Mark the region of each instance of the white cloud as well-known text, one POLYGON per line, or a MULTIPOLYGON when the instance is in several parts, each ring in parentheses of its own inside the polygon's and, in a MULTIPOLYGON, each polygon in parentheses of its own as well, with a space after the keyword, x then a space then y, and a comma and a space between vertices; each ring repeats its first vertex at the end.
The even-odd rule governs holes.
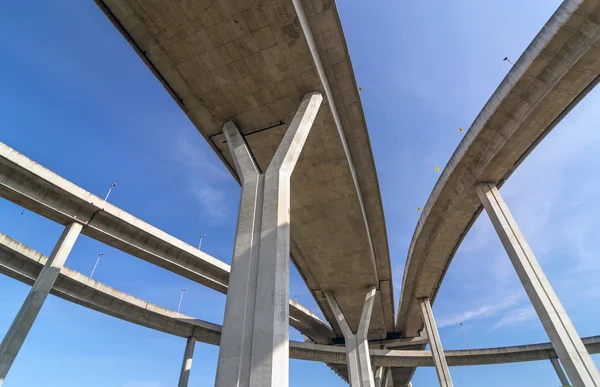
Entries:
POLYGON ((185 166, 189 176, 188 181, 190 192, 200 205, 203 210, 210 216, 215 223, 220 223, 229 217, 231 210, 231 204, 227 199, 224 191, 217 187, 219 184, 229 178, 228 173, 224 167, 215 162, 199 147, 190 142, 186 137, 184 132, 181 130, 175 134, 175 151, 173 155, 175 159, 185 166))
POLYGON ((513 309, 504 315, 491 329, 494 330, 503 327, 520 324, 537 319, 537 315, 534 308, 530 305, 524 307, 513 309))
POLYGON ((474 309, 468 310, 454 315, 443 317, 438 320, 438 327, 441 328, 460 324, 462 322, 466 322, 474 320, 488 318, 497 315, 501 312, 514 306, 522 299, 522 293, 516 293, 498 300, 493 300, 484 304, 474 309))

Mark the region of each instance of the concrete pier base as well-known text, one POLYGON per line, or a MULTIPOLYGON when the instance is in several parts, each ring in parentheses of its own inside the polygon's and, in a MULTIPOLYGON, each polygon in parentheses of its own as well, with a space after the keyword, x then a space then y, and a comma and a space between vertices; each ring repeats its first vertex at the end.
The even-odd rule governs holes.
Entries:
POLYGON ((356 333, 352 331, 343 314, 332 292, 325 292, 325 296, 332 311, 333 312, 345 338, 345 342, 348 370, 351 387, 376 387, 375 383, 370 358, 369 348, 367 338, 373 306, 375 300, 376 290, 373 286, 366 295, 365 301, 358 329, 356 333))
POLYGON ((244 139, 233 122, 226 123, 223 128, 242 186, 242 190, 229 285, 227 296, 215 387, 288 387, 289 344, 288 340, 289 298, 290 212, 290 178, 322 101, 321 93, 314 92, 306 95, 300 105, 265 173, 261 173, 244 139))
POLYGON ((183 358, 178 387, 188 387, 189 378, 192 366, 193 356, 195 347, 196 339, 190 336, 187 340, 183 358))
POLYGON ((42 270, 36 280, 0 346, 0 385, 1 387, 32 326, 39 313, 63 266, 74 244, 82 229, 82 225, 78 223, 72 223, 65 228, 42 270))
POLYGON ((495 185, 487 183, 481 183, 476 186, 476 191, 492 222, 527 294, 534 307, 571 382, 574 387, 600 387, 600 375, 597 368, 586 349, 561 303, 546 277, 542 269, 495 185))
POLYGON ((426 331, 429 341, 434 363, 440 384, 441 387, 452 387, 453 385, 444 353, 438 331, 433 314, 429 298, 423 298, 421 301, 421 310, 426 331))

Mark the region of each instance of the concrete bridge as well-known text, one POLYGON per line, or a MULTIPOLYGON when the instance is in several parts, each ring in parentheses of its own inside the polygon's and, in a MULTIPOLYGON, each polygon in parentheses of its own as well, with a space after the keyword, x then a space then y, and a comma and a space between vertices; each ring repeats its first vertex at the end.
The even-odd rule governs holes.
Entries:
MULTIPOLYGON (((132 323, 169 334, 212 345, 219 345, 222 327, 214 324, 163 308, 117 290, 67 267, 63 267, 51 291, 52 294, 71 302, 132 323)), ((556 359, 556 353, 550 343, 539 343, 519 346, 465 350, 444 351, 449 366, 466 366, 548 360, 556 359)), ((39 275, 48 258, 0 232, 0 273, 31 285, 39 275)), ((431 351, 417 350, 382 350, 374 347, 371 351, 372 364, 376 367, 388 367, 393 370, 399 367, 430 367, 434 365, 431 351)), ((299 360, 325 362, 331 366, 345 365, 347 360, 343 346, 323 345, 307 342, 290 341, 290 357, 299 360)), ((582 338, 589 353, 600 353, 600 336, 582 338)), ((180 378, 186 377, 186 373, 182 372, 180 378)), ((188 359, 184 354, 184 363, 188 359)))
POLYGON ((0 142, 0 195, 66 227, 48 259, 5 237, 0 237, 0 271, 34 286, 0 347, 0 386, 49 292, 85 306, 143 326, 188 338, 179 387, 186 386, 195 340, 220 345, 216 386, 288 386, 288 357, 325 362, 353 386, 408 386, 417 366, 435 366, 441 386, 453 386, 448 366, 551 359, 563 384, 569 383, 560 364, 564 366, 573 386, 600 386, 600 376, 588 354, 598 350, 598 337, 580 339, 497 190, 546 134, 598 83, 600 72, 600 0, 565 0, 517 62, 475 120, 440 177, 422 213, 409 250, 396 321, 389 253, 380 192, 363 112, 335 2, 331 0, 252 1, 232 0, 184 2, 171 1, 95 0, 99 6, 184 111, 242 188, 232 267, 196 249, 76 186, 0 142), (487 211, 550 338, 551 344, 462 351, 443 351, 431 307, 453 255, 483 207, 487 211), (169 311, 124 294, 63 267, 78 234, 83 234, 227 295, 223 327, 169 311), (289 260, 296 265, 327 321, 323 321, 289 298, 289 260), (287 325, 292 325, 312 341, 305 343, 289 342, 287 325))

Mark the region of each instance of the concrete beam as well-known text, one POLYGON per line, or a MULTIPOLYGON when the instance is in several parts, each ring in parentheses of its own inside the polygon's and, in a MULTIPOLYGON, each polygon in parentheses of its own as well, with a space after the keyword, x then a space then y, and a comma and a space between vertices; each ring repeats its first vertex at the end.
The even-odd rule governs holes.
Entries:
MULTIPOLYGON (((84 223, 82 233, 127 253, 223 293, 227 292, 230 266, 215 258, 139 219, 68 181, 4 144, 0 142, 0 196, 58 223, 67 225, 73 222, 84 223)), ((290 299, 290 324, 316 343, 328 344, 335 335, 330 327, 307 309, 290 299)))
MULTIPOLYGON (((166 333, 185 338, 193 337, 203 343, 218 345, 220 341, 221 326, 214 324, 163 308, 119 291, 64 266, 50 293, 68 301, 135 324, 166 333)), ((556 354, 551 343, 542 343, 508 347, 444 351, 449 366, 465 366, 522 362, 556 359, 556 354)), ((27 284, 33 284, 47 261, 47 257, 0 233, 0 272, 27 284)), ((370 352, 372 365, 376 367, 433 367, 433 359, 430 351, 408 350, 372 350, 370 352)), ((346 349, 340 346, 325 345, 290 341, 290 357, 294 359, 346 365, 346 349)), ((600 336, 581 338, 589 353, 600 353, 600 336)))
POLYGON ((503 199, 494 184, 484 183, 476 185, 477 193, 509 257, 525 290, 565 368, 574 387, 581 387, 600 386, 600 375, 597 368, 582 342, 565 310, 546 277, 539 263, 503 199))
POLYGON ((183 358, 178 387, 188 387, 189 378, 192 366, 194 351, 196 340, 194 337, 189 337, 186 342, 186 345, 183 358))
POLYGON ((56 280, 82 229, 82 225, 78 223, 71 223, 64 230, 36 280, 18 313, 0 345, 0 386, 3 384, 8 373, 44 303, 56 280))
POLYGON ((429 298, 425 298, 421 300, 421 309, 426 331, 429 338, 429 344, 433 355, 433 359, 439 382, 441 387, 452 387, 453 385, 439 335, 433 314, 429 298))
POLYGON ((322 96, 317 91, 305 95, 265 173, 261 173, 237 127, 231 122, 226 123, 223 129, 242 184, 242 189, 229 290, 226 303, 223 331, 215 387, 243 386, 288 386, 289 341, 288 337, 289 301, 290 213, 290 178, 321 104, 322 96))
POLYGON ((350 383, 351 387, 374 387, 375 385, 372 369, 370 351, 367 338, 371 316, 376 294, 376 288, 372 287, 369 291, 366 296, 359 326, 357 332, 353 332, 343 314, 332 292, 325 292, 325 296, 333 313, 336 317, 337 322, 344 335, 345 341, 346 357, 350 383))

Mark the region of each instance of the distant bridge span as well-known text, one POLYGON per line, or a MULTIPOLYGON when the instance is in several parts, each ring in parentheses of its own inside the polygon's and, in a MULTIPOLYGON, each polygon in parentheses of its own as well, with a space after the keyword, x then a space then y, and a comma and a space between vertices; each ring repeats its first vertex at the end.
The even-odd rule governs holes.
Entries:
MULTIPOLYGON (((184 338, 192 337, 201 342, 213 345, 219 345, 221 326, 166 309, 117 290, 71 269, 64 267, 51 293, 57 296, 71 302, 126 321, 152 329, 184 338)), ((550 343, 542 343, 508 347, 445 351, 450 366, 461 366, 508 363, 545 360, 556 356, 550 343)), ((40 272, 47 257, 5 235, 0 233, 0 273, 31 285, 40 272)), ((292 358, 303 360, 325 362, 331 365, 343 366, 347 363, 343 346, 323 345, 291 341, 290 352, 292 358)), ((374 350, 372 352, 372 361, 374 366, 397 367, 406 367, 433 366, 431 351, 387 350, 374 350)), ((583 338, 589 353, 600 353, 600 336, 583 338)))

